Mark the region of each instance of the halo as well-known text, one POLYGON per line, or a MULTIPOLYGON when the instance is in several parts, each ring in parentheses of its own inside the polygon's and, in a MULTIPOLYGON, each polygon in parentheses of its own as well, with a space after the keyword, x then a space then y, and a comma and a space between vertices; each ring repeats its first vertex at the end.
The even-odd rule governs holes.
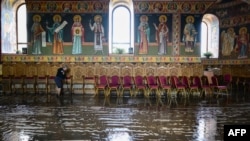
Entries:
POLYGON ((39 15, 35 15, 33 16, 33 20, 34 22, 37 18, 39 23, 41 20, 41 16, 39 15))
POLYGON ((228 27, 227 32, 234 32, 234 29, 233 28, 229 28, 228 27))
POLYGON ((73 19, 75 23, 76 19, 79 19, 79 23, 82 19, 80 15, 75 15, 73 18, 73 19))
POLYGON ((56 21, 56 18, 58 18, 60 23, 61 21, 61 16, 57 14, 53 16, 53 21, 56 21))
POLYGON ((148 17, 146 15, 142 15, 140 18, 141 23, 142 21, 142 19, 145 18, 146 20, 147 21, 148 21, 148 17))
POLYGON ((194 17, 192 16, 188 16, 186 19, 187 24, 189 21, 189 19, 191 19, 191 23, 194 23, 194 17))
POLYGON ((159 17, 159 21, 161 21, 162 18, 164 18, 164 22, 168 21, 167 20, 167 16, 166 15, 162 15, 159 17))
POLYGON ((244 30, 247 32, 247 28, 245 27, 241 27, 239 31, 240 35, 244 30))
POLYGON ((101 23, 102 20, 102 17, 100 15, 96 15, 94 18, 95 23, 99 17, 101 23))

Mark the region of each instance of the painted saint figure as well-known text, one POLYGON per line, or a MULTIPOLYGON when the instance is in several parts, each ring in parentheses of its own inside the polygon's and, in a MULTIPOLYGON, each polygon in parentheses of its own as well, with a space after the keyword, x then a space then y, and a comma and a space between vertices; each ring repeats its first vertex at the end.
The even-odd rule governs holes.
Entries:
POLYGON ((82 24, 81 23, 81 16, 79 15, 75 15, 73 18, 74 22, 71 29, 72 37, 72 43, 73 45, 72 50, 72 54, 81 54, 82 52, 82 44, 84 41, 84 29, 82 24))
POLYGON ((196 41, 197 32, 194 26, 194 17, 192 16, 188 16, 186 19, 186 25, 185 25, 183 33, 184 33, 183 40, 185 44, 185 52, 193 52, 193 51, 196 41))
POLYGON ((169 30, 167 24, 166 25, 167 17, 165 15, 161 15, 159 18, 159 22, 160 22, 158 26, 157 27, 155 23, 154 22, 154 26, 156 30, 156 40, 158 44, 158 54, 161 55, 166 54, 167 50, 167 46, 168 38, 169 38, 168 36, 168 32, 169 30))
POLYGON ((237 41, 237 45, 236 49, 239 51, 239 55, 238 58, 247 58, 247 54, 249 45, 249 34, 247 32, 247 28, 245 27, 241 27, 239 31, 239 34, 237 38, 236 37, 237 41))
POLYGON ((41 54, 42 40, 42 32, 44 32, 44 30, 41 25, 40 23, 41 19, 41 16, 39 15, 34 15, 33 18, 34 23, 33 24, 31 28, 31 32, 32 34, 31 36, 32 40, 31 38, 32 44, 32 54, 41 54))
POLYGON ((103 44, 104 34, 104 30, 103 26, 101 22, 102 22, 102 17, 100 15, 96 15, 94 18, 94 22, 95 21, 93 25, 91 24, 91 20, 89 21, 89 25, 91 30, 94 31, 94 47, 95 53, 96 55, 97 51, 101 51, 103 55, 103 44))
POLYGON ((61 20, 61 16, 59 15, 54 15, 53 18, 54 23, 52 27, 48 27, 48 24, 46 27, 48 30, 48 40, 49 42, 53 42, 53 54, 62 54, 64 53, 63 48, 63 29, 60 29, 60 30, 56 32, 56 30, 60 25, 61 20))
POLYGON ((146 15, 142 15, 140 18, 140 23, 138 27, 139 35, 138 33, 139 45, 139 54, 147 54, 148 52, 149 34, 150 36, 150 28, 148 24, 148 17, 146 15))
POLYGON ((235 40, 235 38, 236 36, 233 28, 228 28, 230 29, 226 29, 228 30, 226 31, 223 30, 221 34, 221 38, 222 50, 221 52, 223 56, 230 56, 234 48, 235 40))

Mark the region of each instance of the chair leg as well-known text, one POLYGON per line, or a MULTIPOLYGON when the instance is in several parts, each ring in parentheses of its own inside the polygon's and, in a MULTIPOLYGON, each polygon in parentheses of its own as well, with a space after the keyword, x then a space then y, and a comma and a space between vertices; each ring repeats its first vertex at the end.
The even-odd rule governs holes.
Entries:
POLYGON ((170 89, 169 96, 168 102, 170 107, 173 102, 177 105, 178 105, 177 99, 177 95, 178 91, 176 90, 171 91, 170 89))
POLYGON ((156 100, 158 106, 158 103, 160 103, 160 105, 163 105, 162 98, 163 91, 158 89, 156 91, 156 98, 157 102, 156 100))

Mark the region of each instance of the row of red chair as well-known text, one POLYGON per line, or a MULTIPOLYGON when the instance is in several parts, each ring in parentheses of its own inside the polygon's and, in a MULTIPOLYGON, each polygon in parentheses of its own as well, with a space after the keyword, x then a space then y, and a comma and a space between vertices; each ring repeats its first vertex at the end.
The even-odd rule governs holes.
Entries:
POLYGON ((211 79, 213 84, 208 83, 208 78, 205 76, 194 76, 190 77, 184 76, 179 77, 175 76, 126 76, 120 77, 116 75, 110 76, 103 75, 101 76, 95 76, 95 95, 97 95, 100 90, 104 91, 105 96, 109 96, 111 91, 115 91, 120 98, 125 90, 129 91, 131 96, 136 96, 139 92, 143 92, 145 97, 149 97, 153 93, 157 94, 155 95, 161 98, 162 92, 169 94, 173 91, 180 93, 187 98, 191 94, 197 94, 201 95, 216 92, 221 93, 226 92, 224 93, 228 94, 228 84, 231 80, 227 80, 227 84, 223 85, 219 84, 217 76, 213 76, 211 79))

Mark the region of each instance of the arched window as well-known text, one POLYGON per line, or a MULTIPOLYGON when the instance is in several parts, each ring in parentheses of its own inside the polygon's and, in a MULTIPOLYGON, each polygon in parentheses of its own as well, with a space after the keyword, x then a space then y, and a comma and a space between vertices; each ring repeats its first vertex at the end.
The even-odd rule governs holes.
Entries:
POLYGON ((17 50, 21 52, 23 50, 27 50, 28 43, 27 40, 27 16, 26 18, 27 13, 26 8, 26 4, 22 4, 22 5, 18 7, 17 12, 17 50))
POLYGON ((211 14, 205 14, 203 17, 202 21, 201 36, 201 57, 205 57, 204 54, 206 52, 210 52, 214 55, 210 56, 213 58, 218 58, 219 52, 219 21, 217 17, 215 15, 211 14))
POLYGON ((124 54, 133 53, 131 49, 130 50, 131 46, 133 49, 134 45, 134 24, 133 18, 134 20, 133 14, 134 16, 133 9, 133 5, 131 0, 123 1, 119 2, 112 0, 110 2, 110 8, 109 15, 110 19, 109 22, 109 53, 112 54, 124 54))

